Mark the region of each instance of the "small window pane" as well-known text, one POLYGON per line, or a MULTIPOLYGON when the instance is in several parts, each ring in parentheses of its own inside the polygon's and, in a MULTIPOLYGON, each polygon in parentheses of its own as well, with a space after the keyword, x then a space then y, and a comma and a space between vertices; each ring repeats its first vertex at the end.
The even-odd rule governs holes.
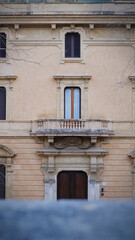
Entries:
POLYGON ((0 58, 5 58, 6 56, 6 34, 4 33, 0 33, 0 58))
POLYGON ((4 199, 5 197, 5 166, 2 164, 0 164, 0 199, 4 199))
POLYGON ((6 88, 4 87, 0 87, 0 120, 5 120, 6 118, 6 88))
POLYGON ((74 91, 74 116, 73 114, 74 118, 75 119, 79 119, 80 117, 80 89, 79 88, 75 88, 74 91))
POLYGON ((66 88, 65 91, 65 119, 71 119, 71 89, 70 88, 66 88))
POLYGON ((68 58, 80 58, 80 34, 78 33, 67 33, 65 36, 65 57, 68 58))
POLYGON ((74 57, 80 58, 80 34, 78 33, 77 32, 74 36, 74 57))
POLYGON ((69 33, 68 32, 65 36, 65 56, 66 58, 71 57, 71 34, 69 33))

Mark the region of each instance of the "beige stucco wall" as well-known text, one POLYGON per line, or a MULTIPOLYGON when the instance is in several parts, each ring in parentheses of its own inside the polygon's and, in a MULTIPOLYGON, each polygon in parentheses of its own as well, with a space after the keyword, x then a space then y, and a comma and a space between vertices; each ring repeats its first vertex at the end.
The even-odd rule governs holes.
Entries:
MULTIPOLYGON (((41 167, 42 157, 37 154, 37 151, 43 147, 43 143, 36 143, 34 138, 5 138, 0 140, 0 144, 6 145, 6 146, 15 151, 17 155, 13 159, 12 196, 13 199, 45 199, 45 189, 44 176, 41 171, 41 167)), ((127 156, 130 151, 133 150, 135 144, 135 140, 130 138, 124 139, 119 138, 113 139, 112 137, 109 141, 102 143, 102 147, 108 151, 108 153, 103 159, 103 164, 104 168, 103 173, 101 177, 100 187, 104 187, 104 196, 100 196, 101 199, 109 198, 118 199, 132 199, 132 190, 133 186, 132 179, 132 172, 131 159, 127 156)), ((57 175, 58 168, 60 170, 71 170, 70 162, 71 164, 74 157, 74 166, 72 170, 81 169, 81 165, 77 164, 81 162, 81 156, 77 157, 66 156, 64 157, 56 157, 56 163, 55 171, 57 175), (60 165, 64 163, 64 169, 60 165)), ((88 171, 88 157, 84 157, 83 165, 85 166, 83 170, 92 175, 88 171)))
MULTIPOLYGON (((53 77, 56 74, 83 74, 87 73, 92 76, 92 77, 88 85, 88 118, 97 118, 117 121, 124 120, 132 121, 132 93, 131 84, 127 77, 134 72, 134 49, 133 45, 129 43, 130 40, 126 38, 127 34, 126 29, 120 27, 113 29, 105 27, 92 30, 92 39, 89 38, 90 30, 86 25, 83 29, 81 26, 82 36, 82 43, 81 48, 83 56, 82 57, 83 62, 63 62, 64 43, 61 34, 63 28, 59 27, 52 31, 51 27, 46 27, 42 28, 32 27, 27 28, 21 27, 16 34, 14 29, 10 29, 8 36, 9 59, 8 68, 12 69, 8 71, 17 75, 17 79, 14 83, 13 88, 13 101, 12 120, 28 120, 40 118, 57 118, 57 84, 53 77), (55 39, 53 39, 55 31, 55 39)), ((5 66, 6 63, 1 64, 1 72, 4 74, 7 70, 5 66)), ((134 40, 134 28, 130 30, 130 38, 134 40)))
MULTIPOLYGON (((12 178, 11 194, 13 199, 44 199, 45 195, 45 177, 42 171, 41 173, 42 159, 36 152, 44 147, 39 138, 30 137, 30 131, 32 128, 32 120, 43 118, 47 119, 52 118, 56 119, 58 116, 58 108, 63 109, 64 102, 58 101, 58 81, 52 77, 58 74, 60 75, 81 76, 85 75, 92 76, 88 83, 88 89, 84 83, 86 81, 79 79, 70 82, 77 82, 82 81, 81 83, 85 89, 83 96, 87 93, 87 98, 84 98, 82 109, 88 109, 88 113, 83 114, 89 119, 101 119, 113 121, 112 129, 115 135, 104 139, 98 136, 98 141, 101 140, 101 146, 109 153, 103 159, 104 170, 101 176, 100 187, 104 187, 105 193, 101 198, 131 199, 133 190, 132 167, 131 159, 127 155, 134 149, 135 143, 135 121, 134 110, 132 85, 128 77, 134 73, 135 61, 135 32, 134 17, 129 18, 116 16, 111 17, 103 16, 96 16, 91 17, 90 12, 100 10, 98 4, 93 4, 89 5, 85 4, 28 4, 18 4, 14 5, 10 4, 8 8, 4 6, 0 5, 0 32, 5 32, 7 35, 7 59, 0 59, 0 76, 9 76, 14 75, 18 77, 0 78, 0 85, 1 87, 4 83, 8 90, 8 107, 7 121, 0 121, 0 144, 8 147, 14 151, 16 155, 12 160, 11 172, 12 178), (81 60, 64 61, 64 35, 66 31, 78 31, 81 35, 81 60), (30 16, 24 15, 28 12, 32 14, 30 16), (3 16, 9 13, 10 12, 12 16, 3 16), (18 10, 19 16, 14 16, 18 10), (63 12, 63 18, 58 16, 63 12), (37 13, 45 16, 36 16, 37 13), (81 17, 76 18, 75 14, 81 17)), ((65 159, 60 156, 56 156, 56 164, 55 175, 61 168, 59 161, 64 162, 66 169, 71 169, 70 163, 74 162, 74 169, 76 164, 80 163, 79 170, 81 169, 81 164, 87 163, 83 168, 88 173, 89 165, 88 156, 83 158, 83 155, 78 158, 71 155, 67 149, 67 155, 65 159)), ((118 12, 127 11, 134 11, 134 7, 124 4, 102 4, 102 10, 109 10, 118 12)), ((61 84, 66 84, 66 78, 61 84)))

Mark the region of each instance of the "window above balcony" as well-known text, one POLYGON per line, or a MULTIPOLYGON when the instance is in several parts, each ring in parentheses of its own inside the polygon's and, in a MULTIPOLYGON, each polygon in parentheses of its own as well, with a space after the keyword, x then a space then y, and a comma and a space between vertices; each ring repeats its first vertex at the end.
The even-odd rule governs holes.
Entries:
POLYGON ((69 75, 63 74, 58 74, 54 76, 54 78, 57 82, 57 119, 65 119, 63 118, 70 119, 86 119, 88 118, 87 113, 88 115, 88 82, 91 78, 91 74, 73 74, 69 75))

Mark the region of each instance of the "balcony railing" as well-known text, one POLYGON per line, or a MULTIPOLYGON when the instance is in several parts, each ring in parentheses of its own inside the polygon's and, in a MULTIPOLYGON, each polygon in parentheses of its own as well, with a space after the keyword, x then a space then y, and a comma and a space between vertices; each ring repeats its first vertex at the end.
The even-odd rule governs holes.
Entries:
POLYGON ((34 134, 53 134, 72 133, 86 133, 90 134, 91 133, 95 134, 98 133, 102 134, 109 133, 111 134, 112 132, 112 122, 103 120, 76 120, 54 119, 41 119, 39 120, 33 121, 32 125, 32 129, 31 133, 34 134))

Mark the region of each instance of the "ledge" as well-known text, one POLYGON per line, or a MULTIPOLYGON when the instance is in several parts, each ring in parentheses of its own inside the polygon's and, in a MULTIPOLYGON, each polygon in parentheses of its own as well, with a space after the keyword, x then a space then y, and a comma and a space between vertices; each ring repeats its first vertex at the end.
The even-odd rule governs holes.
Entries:
POLYGON ((79 80, 90 80, 92 76, 88 74, 75 74, 77 75, 74 74, 70 75, 72 74, 68 75, 61 74, 57 74, 52 77, 56 80, 72 80, 70 79, 79 80))
POLYGON ((15 75, 0 75, 0 80, 16 80, 17 76, 15 75))

